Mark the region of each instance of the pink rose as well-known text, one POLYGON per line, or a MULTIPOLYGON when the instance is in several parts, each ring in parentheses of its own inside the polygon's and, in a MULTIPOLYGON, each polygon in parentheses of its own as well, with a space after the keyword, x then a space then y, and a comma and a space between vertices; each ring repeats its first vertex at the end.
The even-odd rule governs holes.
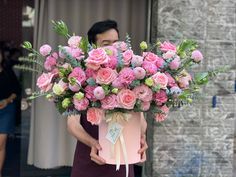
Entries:
POLYGON ((131 62, 132 66, 137 67, 142 65, 143 61, 143 57, 138 55, 133 55, 132 60, 131 58, 131 62))
POLYGON ((141 102, 141 110, 144 111, 148 111, 150 108, 150 102, 141 102))
POLYGON ((59 54, 60 58, 64 59, 65 57, 66 59, 67 55, 70 55, 71 57, 72 50, 73 49, 67 46, 64 46, 59 49, 59 54))
POLYGON ((52 83, 51 83, 54 76, 54 74, 50 73, 42 73, 38 78, 37 80, 37 84, 36 85, 40 88, 41 92, 45 92, 49 91, 52 87, 52 83))
POLYGON ((168 73, 166 71, 165 74, 168 78, 168 84, 167 85, 171 87, 176 86, 177 86, 175 79, 168 73))
POLYGON ((101 107, 106 110, 112 110, 118 106, 116 98, 118 97, 114 94, 111 94, 105 97, 105 98, 101 100, 101 105, 102 103, 101 107))
POLYGON ((73 36, 71 37, 70 37, 68 41, 68 45, 73 48, 78 48, 81 40, 83 38, 79 36, 73 36))
POLYGON ((105 92, 103 88, 99 86, 95 88, 94 91, 94 95, 96 99, 101 100, 105 98, 105 92))
POLYGON ((114 56, 109 56, 108 62, 103 66, 108 67, 110 67, 108 68, 115 69, 117 66, 118 62, 116 57, 114 56))
POLYGON ((101 108, 97 108, 91 107, 93 108, 89 108, 87 111, 87 121, 91 123, 93 125, 99 125, 99 124, 104 117, 105 117, 105 113, 104 110, 100 109, 101 108))
POLYGON ((84 56, 82 50, 79 48, 74 48, 76 49, 72 49, 71 52, 71 56, 76 59, 78 60, 82 60, 80 59, 84 58, 84 56))
POLYGON ((160 90, 160 91, 154 94, 154 99, 157 105, 161 105, 166 102, 167 102, 168 98, 166 92, 164 90, 160 90))
POLYGON ((113 70, 110 68, 100 68, 97 73, 96 79, 96 83, 101 84, 101 85, 104 84, 108 85, 109 84, 113 82, 117 77, 117 73, 113 70))
POLYGON ((154 82, 154 84, 157 86, 158 85, 161 87, 159 88, 166 89, 166 87, 168 83, 168 77, 163 73, 158 72, 152 76, 152 78, 154 82))
POLYGON ((159 57, 158 58, 156 62, 156 65, 158 69, 162 68, 165 62, 164 59, 163 59, 159 57))
POLYGON ((203 60, 203 56, 201 52, 198 50, 194 50, 192 53, 191 57, 194 61, 195 62, 199 62, 203 60))
POLYGON ((79 85, 83 85, 86 80, 86 76, 84 71, 79 67, 75 67, 69 76, 69 78, 73 77, 74 78, 81 84, 79 85))
POLYGON ((154 63, 146 61, 144 61, 142 65, 142 67, 146 70, 146 74, 148 75, 152 75, 156 73, 158 68, 157 67, 154 63))
POLYGON ((136 79, 140 79, 140 80, 145 78, 146 74, 146 71, 141 67, 137 67, 133 69, 134 74, 136 79))
POLYGON ((94 95, 94 91, 96 87, 97 86, 93 86, 87 85, 85 88, 85 94, 86 98, 87 98, 92 101, 96 101, 97 100, 95 96, 94 95))
POLYGON ((47 60, 44 62, 44 68, 49 71, 51 71, 56 64, 57 62, 56 58, 52 57, 53 56, 49 56, 45 59, 47 60))
POLYGON ((123 41, 118 41, 114 43, 113 42, 113 46, 117 49, 123 51, 129 50, 128 49, 128 48, 127 44, 123 41))
POLYGON ((133 90, 134 94, 135 93, 137 97, 137 98, 144 102, 150 102, 152 99, 152 91, 148 86, 144 85, 142 85, 135 87, 133 90))
POLYGON ((177 49, 176 51, 176 46, 170 43, 171 42, 166 42, 166 41, 160 45, 160 50, 163 52, 172 51, 176 53, 177 49))
POLYGON ((73 102, 75 109, 77 109, 79 111, 86 110, 88 108, 89 104, 89 100, 86 98, 82 98, 84 99, 79 100, 74 97, 73 98, 73 102))
POLYGON ((150 62, 154 64, 156 64, 156 62, 159 57, 155 54, 151 52, 143 52, 144 61, 146 61, 150 62))
POLYGON ((164 59, 169 59, 175 56, 175 52, 173 51, 168 51, 162 55, 164 59))
POLYGON ((124 87, 124 86, 121 82, 119 78, 116 78, 112 83, 112 87, 120 89, 124 87))
POLYGON ((171 70, 175 70, 178 69, 181 63, 180 59, 177 55, 176 59, 175 57, 174 60, 172 60, 169 64, 169 66, 171 70))
POLYGON ((46 56, 49 55, 52 49, 50 45, 46 44, 44 44, 44 45, 40 47, 39 51, 42 56, 46 56))
POLYGON ((123 85, 127 86, 132 83, 135 79, 134 71, 130 68, 124 68, 120 71, 119 76, 118 78, 123 85))
POLYGON ((160 106, 160 109, 162 112, 156 114, 155 120, 158 122, 164 121, 167 117, 169 112, 169 108, 165 105, 164 104, 161 108, 160 106))
POLYGON ((126 109, 133 109, 136 102, 136 96, 134 92, 128 89, 122 89, 117 95, 117 100, 119 107, 126 109))
POLYGON ((89 54, 89 57, 85 60, 86 64, 87 67, 95 70, 99 69, 99 68, 102 64, 106 64, 109 60, 109 58, 104 49, 102 48, 99 48, 91 50, 88 54, 89 54))
POLYGON ((131 50, 127 50, 122 54, 123 56, 123 64, 126 66, 128 66, 130 63, 133 56, 133 51, 131 50))

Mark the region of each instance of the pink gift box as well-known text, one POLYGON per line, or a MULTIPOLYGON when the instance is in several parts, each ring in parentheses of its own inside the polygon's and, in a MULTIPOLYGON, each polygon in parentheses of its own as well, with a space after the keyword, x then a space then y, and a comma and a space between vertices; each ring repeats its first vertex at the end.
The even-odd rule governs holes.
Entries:
MULTIPOLYGON (((143 113, 137 112, 133 112, 129 113, 125 113, 125 114, 129 114, 129 118, 130 117, 128 121, 119 121, 119 124, 123 127, 122 132, 124 139, 125 144, 127 153, 128 164, 132 164, 140 162, 141 158, 140 154, 138 154, 138 150, 140 149, 140 145, 141 127, 141 116, 143 116, 143 113)), ((114 153, 117 152, 117 145, 114 145, 109 141, 106 137, 108 130, 108 123, 103 120, 99 125, 99 142, 103 150, 99 151, 99 156, 100 156, 105 159, 107 164, 116 164, 116 159, 114 153), (111 150, 114 149, 116 150, 111 150)), ((125 162, 122 148, 121 144, 117 144, 120 146, 120 164, 125 164, 125 162)), ((119 143, 118 140, 117 143, 119 143)))

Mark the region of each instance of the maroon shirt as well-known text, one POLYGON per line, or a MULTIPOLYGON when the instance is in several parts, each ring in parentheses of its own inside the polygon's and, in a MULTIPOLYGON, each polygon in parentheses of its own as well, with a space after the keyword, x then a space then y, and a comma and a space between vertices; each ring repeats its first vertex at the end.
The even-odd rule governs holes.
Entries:
MULTIPOLYGON (((116 166, 107 164, 105 165, 99 165, 94 162, 90 159, 90 154, 91 148, 84 144, 78 141, 76 147, 71 175, 71 177, 124 177, 126 176, 126 172, 125 165, 121 165, 119 170, 117 172, 116 170, 116 166)), ((88 122, 85 115, 81 115, 81 124, 88 134, 90 134, 93 138, 98 139, 98 126, 92 125, 88 122)), ((129 177, 134 177, 133 165, 129 165, 129 177)))

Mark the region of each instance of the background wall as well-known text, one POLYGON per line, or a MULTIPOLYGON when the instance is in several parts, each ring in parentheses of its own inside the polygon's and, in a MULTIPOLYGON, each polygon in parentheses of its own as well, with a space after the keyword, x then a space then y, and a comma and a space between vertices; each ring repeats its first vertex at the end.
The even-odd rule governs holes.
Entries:
POLYGON ((189 38, 197 40, 203 53, 205 58, 200 67, 192 69, 195 71, 208 70, 222 66, 231 66, 231 68, 227 73, 221 74, 215 80, 211 82, 203 90, 204 98, 191 107, 182 108, 181 111, 173 111, 165 122, 160 124, 155 123, 153 127, 149 130, 149 137, 153 134, 153 142, 149 142, 152 150, 149 154, 149 161, 147 164, 146 172, 147 176, 159 177, 182 177, 186 176, 190 177, 233 177, 233 147, 234 127, 236 95, 234 92, 235 87, 236 41, 236 0, 197 0, 152 0, 151 40, 154 42, 156 38, 165 39, 176 42, 185 38, 189 38), (215 108, 212 108, 212 96, 216 95, 217 104, 215 108))

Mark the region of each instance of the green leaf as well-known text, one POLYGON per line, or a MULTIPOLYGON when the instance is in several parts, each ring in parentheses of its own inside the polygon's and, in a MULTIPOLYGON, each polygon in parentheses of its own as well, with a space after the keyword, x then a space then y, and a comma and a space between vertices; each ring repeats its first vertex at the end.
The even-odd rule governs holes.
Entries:
POLYGON ((194 78, 194 82, 199 85, 203 85, 207 83, 208 83, 209 79, 209 75, 208 72, 203 72, 205 73, 199 73, 195 74, 194 78))
POLYGON ((24 41, 22 45, 21 46, 26 49, 32 49, 32 44, 28 41, 24 41))
POLYGON ((61 20, 60 21, 56 21, 52 20, 53 28, 54 31, 60 35, 61 35, 68 38, 70 37, 68 28, 66 24, 61 20))
POLYGON ((88 37, 82 37, 79 47, 81 48, 84 53, 87 53, 89 48, 89 44, 90 46, 88 39, 88 37))

